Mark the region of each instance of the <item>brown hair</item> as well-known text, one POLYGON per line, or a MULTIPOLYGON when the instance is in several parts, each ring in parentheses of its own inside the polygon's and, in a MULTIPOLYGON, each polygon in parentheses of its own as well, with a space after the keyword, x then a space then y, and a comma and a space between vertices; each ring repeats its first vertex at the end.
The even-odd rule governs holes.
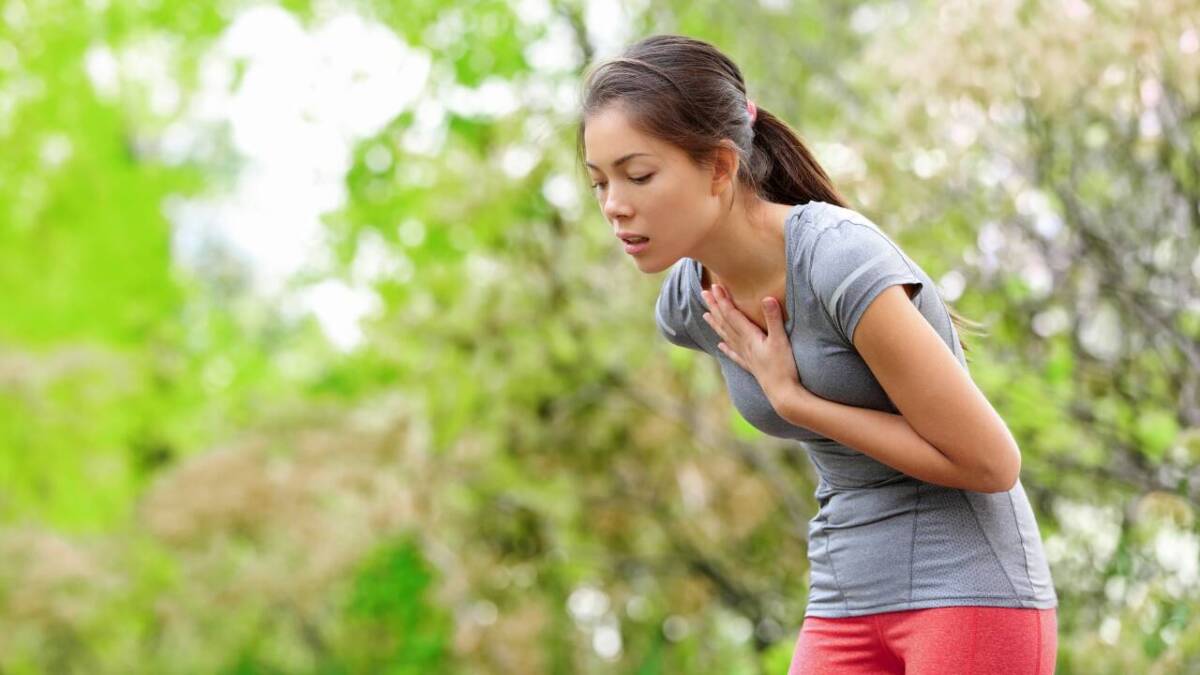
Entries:
MULTIPOLYGON (((717 48, 704 41, 680 35, 663 34, 646 37, 627 47, 620 55, 595 65, 587 71, 582 92, 576 145, 579 166, 585 173, 585 119, 611 105, 620 105, 636 129, 682 149, 698 167, 711 168, 719 145, 732 146, 741 158, 734 190, 740 185, 768 201, 795 205, 819 200, 849 209, 848 203, 795 131, 785 122, 758 105, 756 118, 750 119, 744 80, 738 66, 717 48)), ((980 325, 961 316, 946 302, 947 309, 960 334, 960 344, 965 352, 968 348, 961 336, 965 323, 980 325)))

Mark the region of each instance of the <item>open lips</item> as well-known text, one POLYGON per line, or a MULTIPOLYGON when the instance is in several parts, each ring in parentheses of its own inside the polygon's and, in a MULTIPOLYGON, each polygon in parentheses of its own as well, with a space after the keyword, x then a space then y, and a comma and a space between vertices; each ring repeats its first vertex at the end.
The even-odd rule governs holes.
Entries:
POLYGON ((638 254, 645 250, 649 244, 649 238, 639 235, 626 234, 618 236, 624 241, 624 248, 626 253, 631 254, 638 254))

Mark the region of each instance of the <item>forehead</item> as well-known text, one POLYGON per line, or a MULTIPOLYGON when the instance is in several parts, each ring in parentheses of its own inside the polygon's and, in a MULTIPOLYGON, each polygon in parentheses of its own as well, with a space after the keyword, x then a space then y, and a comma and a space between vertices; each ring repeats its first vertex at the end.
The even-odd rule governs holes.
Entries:
POLYGON ((662 158, 668 154, 663 144, 656 139, 643 133, 631 124, 627 115, 618 106, 610 106, 586 119, 584 132, 585 158, 586 163, 593 168, 607 168, 623 158, 635 153, 636 155, 627 160, 662 158))

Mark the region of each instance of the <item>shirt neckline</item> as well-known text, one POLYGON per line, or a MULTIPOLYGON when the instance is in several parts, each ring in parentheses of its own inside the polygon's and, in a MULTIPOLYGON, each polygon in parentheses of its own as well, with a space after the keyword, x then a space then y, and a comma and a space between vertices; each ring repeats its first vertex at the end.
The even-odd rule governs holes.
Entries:
MULTIPOLYGON (((792 254, 793 245, 792 240, 793 221, 799 217, 811 202, 807 202, 792 207, 785 219, 784 228, 785 268, 785 297, 784 302, 787 312, 787 318, 784 324, 785 332, 790 333, 794 324, 795 317, 793 293, 794 280, 792 273, 793 269, 792 254)), ((703 300, 701 283, 702 275, 702 265, 697 259, 689 258, 691 274, 690 283, 693 298, 701 308, 706 307, 703 300)))

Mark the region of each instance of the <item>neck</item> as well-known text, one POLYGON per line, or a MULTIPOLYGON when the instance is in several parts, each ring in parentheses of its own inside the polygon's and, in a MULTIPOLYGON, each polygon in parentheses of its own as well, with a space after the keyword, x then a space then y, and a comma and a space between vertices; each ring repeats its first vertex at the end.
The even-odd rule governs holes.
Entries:
POLYGON ((753 195, 753 201, 746 205, 736 201, 710 228, 702 243, 692 255, 701 263, 703 269, 702 286, 708 290, 714 282, 719 284, 736 298, 751 298, 756 294, 773 291, 786 276, 785 220, 793 205, 770 202, 753 195))

